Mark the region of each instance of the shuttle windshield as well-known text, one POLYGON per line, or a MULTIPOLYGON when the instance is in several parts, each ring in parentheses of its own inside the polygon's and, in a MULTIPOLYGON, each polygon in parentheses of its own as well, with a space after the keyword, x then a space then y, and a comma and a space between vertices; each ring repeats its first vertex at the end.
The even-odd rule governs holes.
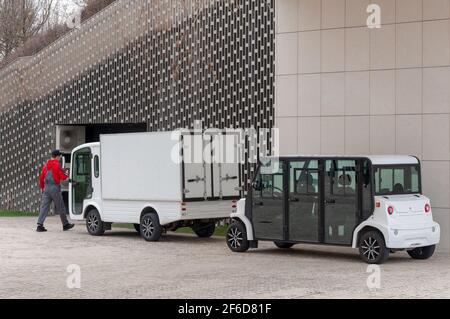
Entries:
POLYGON ((420 169, 419 165, 384 165, 382 166, 374 166, 375 190, 375 195, 390 195, 413 194, 421 193, 420 176, 420 169))

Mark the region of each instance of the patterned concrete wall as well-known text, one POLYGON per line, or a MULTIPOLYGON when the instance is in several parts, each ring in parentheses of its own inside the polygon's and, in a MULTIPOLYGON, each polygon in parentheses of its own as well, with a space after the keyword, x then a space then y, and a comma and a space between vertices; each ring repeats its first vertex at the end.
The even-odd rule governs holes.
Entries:
POLYGON ((33 57, 22 59, 0 72, 0 207, 36 211, 39 204, 39 193, 37 179, 40 167, 55 144, 55 124, 146 123, 149 131, 170 130, 182 127, 192 128, 195 120, 200 120, 205 127, 229 128, 269 128, 273 127, 275 30, 274 0, 255 1, 249 0, 120 0, 85 23, 79 30, 75 30, 33 57))
POLYGON ((450 251, 450 0, 277 0, 276 99, 276 123, 281 130, 281 153, 360 154, 415 154, 423 161, 423 189, 425 194, 431 197, 434 217, 442 226, 442 242, 439 249, 450 251), (380 4, 382 28, 370 30, 366 25, 367 14, 366 10, 369 3, 380 4))

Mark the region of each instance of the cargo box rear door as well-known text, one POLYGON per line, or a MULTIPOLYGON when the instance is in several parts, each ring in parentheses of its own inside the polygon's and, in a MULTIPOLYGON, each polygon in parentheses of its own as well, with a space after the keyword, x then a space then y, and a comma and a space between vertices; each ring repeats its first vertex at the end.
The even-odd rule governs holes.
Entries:
POLYGON ((183 156, 184 200, 204 200, 212 197, 212 189, 211 185, 212 181, 211 176, 212 174, 211 165, 206 163, 203 155, 203 151, 205 144, 205 142, 202 135, 198 134, 185 134, 182 136, 183 156))

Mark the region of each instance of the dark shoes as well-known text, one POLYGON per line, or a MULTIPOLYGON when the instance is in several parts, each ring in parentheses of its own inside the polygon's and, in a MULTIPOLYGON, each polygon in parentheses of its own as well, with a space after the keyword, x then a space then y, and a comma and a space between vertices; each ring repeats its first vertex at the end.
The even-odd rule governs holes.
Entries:
POLYGON ((73 228, 74 228, 75 225, 73 224, 69 224, 71 223, 64 225, 63 227, 63 231, 67 231, 73 228))
POLYGON ((47 232, 47 230, 44 226, 40 225, 38 225, 36 231, 39 232, 47 232))

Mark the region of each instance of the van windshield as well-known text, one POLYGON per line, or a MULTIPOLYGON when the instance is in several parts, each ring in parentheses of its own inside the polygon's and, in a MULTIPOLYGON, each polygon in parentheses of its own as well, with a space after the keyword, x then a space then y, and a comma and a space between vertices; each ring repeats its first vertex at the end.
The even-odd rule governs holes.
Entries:
POLYGON ((384 165, 382 166, 374 166, 375 190, 376 195, 389 195, 410 194, 421 193, 420 176, 420 172, 419 165, 384 165))

